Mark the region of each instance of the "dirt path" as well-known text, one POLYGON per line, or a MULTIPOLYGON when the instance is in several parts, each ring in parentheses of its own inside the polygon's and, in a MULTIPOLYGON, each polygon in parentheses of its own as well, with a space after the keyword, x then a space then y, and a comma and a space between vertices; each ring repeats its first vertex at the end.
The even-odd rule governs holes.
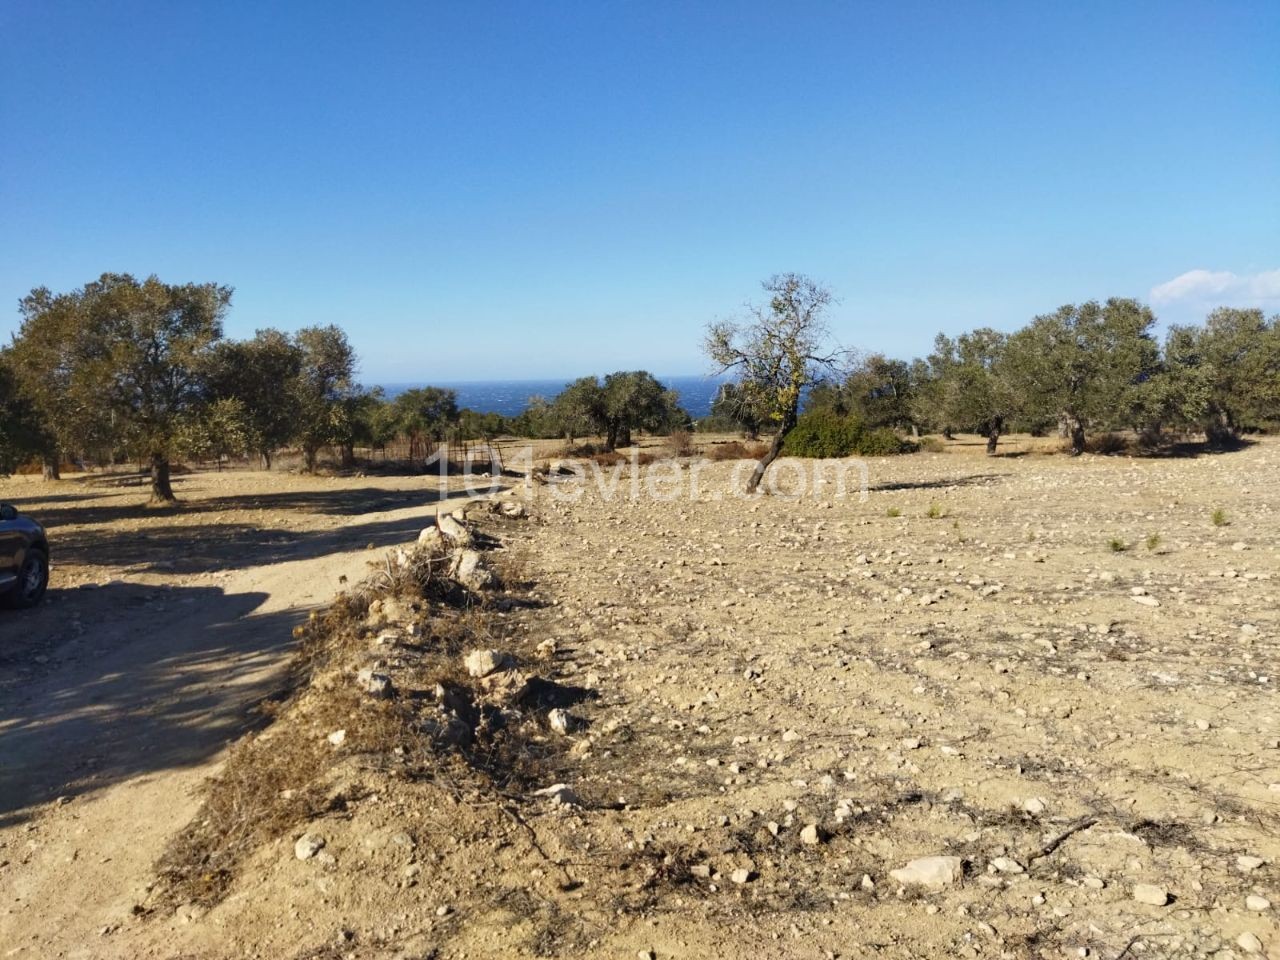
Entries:
MULTIPOLYGON (((325 517, 329 527, 311 526, 291 551, 274 551, 265 563, 165 577, 167 583, 148 583, 153 577, 114 579, 92 589, 53 590, 51 604, 4 630, 21 627, 29 659, 17 680, 0 687, 0 933, 4 957, 99 957, 109 950, 105 938, 146 894, 144 880, 172 832, 188 821, 198 807, 197 786, 217 768, 224 746, 252 721, 251 708, 280 684, 290 648, 292 626, 349 582, 361 580, 375 556, 367 531, 376 530, 379 545, 412 539, 441 504, 416 495, 412 506, 361 514, 353 524, 348 513, 325 517)), ((153 561, 162 570, 199 551, 207 540, 194 525, 170 557, 153 561)), ((87 526, 52 532, 72 555, 87 526)), ((85 569, 73 566, 63 577, 85 576, 85 569)), ((240 523, 245 518, 222 515, 220 522, 240 523)))

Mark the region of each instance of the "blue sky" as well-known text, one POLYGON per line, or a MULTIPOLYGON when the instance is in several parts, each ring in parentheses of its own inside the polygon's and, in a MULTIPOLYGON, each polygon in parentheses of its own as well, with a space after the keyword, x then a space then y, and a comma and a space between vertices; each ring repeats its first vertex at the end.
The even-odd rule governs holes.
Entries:
POLYGON ((699 340, 706 321, 736 314, 771 272, 798 270, 829 284, 840 299, 830 318, 842 344, 906 357, 926 352, 935 333, 988 325, 1010 329, 1063 303, 1122 294, 1151 300, 1164 321, 1194 321, 1217 301, 1280 308, 1280 3, 1089 3, 463 2, 452 3, 0 1, 0 302, 0 337, 17 326, 16 300, 36 284, 69 290, 107 270, 234 285, 229 335, 335 321, 350 331, 366 382, 560 376, 643 366, 666 374, 702 372, 699 340))

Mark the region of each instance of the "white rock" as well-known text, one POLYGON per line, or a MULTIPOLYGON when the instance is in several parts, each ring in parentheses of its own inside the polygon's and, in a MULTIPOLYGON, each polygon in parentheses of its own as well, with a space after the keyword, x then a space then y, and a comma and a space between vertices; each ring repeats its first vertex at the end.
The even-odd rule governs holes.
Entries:
POLYGON ((875 889, 875 884, 870 875, 864 873, 861 880, 860 885, 863 890, 872 891, 875 889))
POLYGON ((912 860, 903 867, 890 872, 890 876, 895 880, 905 885, 917 885, 935 888, 940 888, 957 882, 963 877, 963 867, 961 858, 953 856, 931 856, 912 860))
POLYGON ((1024 867, 1014 859, 1002 856, 994 858, 991 862, 991 864, 999 873, 1020 874, 1024 872, 1024 867))
POLYGON ((422 530, 419 535, 417 541, 418 545, 423 548, 430 549, 440 546, 444 543, 444 538, 439 528, 435 526, 430 526, 422 530))
POLYGON ((459 544, 466 544, 471 542, 471 534, 459 521, 449 514, 442 514, 437 517, 437 526, 441 534, 449 540, 459 544))
POLYGON ((1247 931, 1240 934, 1236 941, 1237 945, 1243 949, 1246 953, 1261 953, 1263 948, 1262 942, 1256 935, 1247 931))
POLYGON ((1271 906, 1271 902, 1265 897, 1258 895, 1249 895, 1246 899, 1245 904, 1247 909, 1257 912, 1263 912, 1269 910, 1271 906))
POLYGON ((1239 855, 1236 860, 1236 864, 1239 869, 1244 872, 1250 872, 1262 866, 1266 861, 1261 857, 1246 855, 1239 855))
POLYGON ((334 746, 340 746, 345 741, 346 735, 345 729, 341 729, 332 732, 326 736, 327 741, 334 746))
POLYGON ((394 695, 394 689, 391 679, 387 674, 378 672, 371 668, 364 668, 357 673, 357 684, 363 692, 377 699, 387 699, 394 695))
POLYGON ((1132 896, 1135 901, 1154 906, 1165 906, 1169 901, 1169 896, 1166 890, 1161 887, 1150 884, 1136 884, 1132 891, 1132 896))
POLYGON ((464 662, 469 675, 475 678, 483 678, 507 666, 509 661, 505 653, 491 649, 478 649, 468 653, 464 662))
POLYGON ((548 713, 548 723, 552 730, 559 734, 566 735, 572 731, 576 726, 575 718, 566 710, 559 708, 555 708, 548 713))
POLYGON ((821 836, 818 827, 812 824, 803 828, 800 834, 801 842, 807 845, 818 845, 821 841, 821 836))
POLYGON ((788 729, 782 734, 781 739, 785 742, 794 742, 801 739, 801 735, 793 729, 788 729))
POLYGON ((316 834, 305 833, 295 843, 294 850, 296 858, 300 860, 310 859, 320 852, 325 847, 325 840, 316 834))
POLYGON ((745 884, 749 882, 754 878, 751 870, 744 868, 740 868, 733 871, 730 877, 731 881, 736 884, 745 884))
POLYGON ((493 573, 486 567, 483 557, 477 550, 463 550, 458 552, 452 565, 451 574, 457 581, 474 590, 484 589, 493 585, 495 580, 493 573))
POLYGON ((1028 798, 1022 805, 1022 809, 1029 814, 1036 815, 1042 814, 1046 808, 1045 802, 1039 798, 1028 798))
POLYGON ((580 805, 580 800, 568 785, 561 783, 535 791, 533 796, 547 797, 557 806, 571 807, 580 805))
POLYGON ((1134 596, 1130 597, 1131 600, 1139 604, 1151 607, 1160 607, 1160 601, 1154 597, 1146 595, 1141 596, 1134 596))

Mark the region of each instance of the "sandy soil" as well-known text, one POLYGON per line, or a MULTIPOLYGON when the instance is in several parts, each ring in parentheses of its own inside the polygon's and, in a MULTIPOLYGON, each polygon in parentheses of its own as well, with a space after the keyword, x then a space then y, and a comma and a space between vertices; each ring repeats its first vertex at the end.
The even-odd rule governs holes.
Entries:
POLYGON ((197 809, 196 787, 285 652, 288 619, 361 568, 365 543, 390 544, 415 531, 426 509, 414 481, 269 481, 282 489, 247 493, 241 478, 191 480, 198 497, 280 496, 245 517, 222 511, 77 521, 79 511, 112 505, 44 502, 67 526, 67 581, 125 579, 97 590, 66 590, 31 620, 36 638, 11 651, 3 714, 5 825, 0 836, 0 928, 7 955, 29 957, 485 957, 581 955, 615 957, 1241 957, 1280 951, 1280 603, 1280 444, 1271 440, 1232 455, 1160 460, 975 455, 972 448, 869 462, 867 499, 812 484, 814 466, 782 462, 780 494, 746 502, 732 495, 734 463, 693 471, 656 463, 638 477, 569 479, 531 489, 532 520, 508 521, 494 532, 526 571, 529 604, 498 614, 511 641, 555 640, 554 679, 594 693, 579 704, 555 777, 571 786, 579 803, 487 795, 468 784, 407 783, 369 765, 343 805, 306 829, 325 838, 327 858, 298 860, 292 834, 262 848, 220 905, 138 915, 159 848, 197 809), (914 857, 957 856, 961 873, 930 889, 891 876, 914 857), (259 560, 223 550, 251 527, 259 560), (106 547, 107 570, 89 563, 88 546, 106 547))

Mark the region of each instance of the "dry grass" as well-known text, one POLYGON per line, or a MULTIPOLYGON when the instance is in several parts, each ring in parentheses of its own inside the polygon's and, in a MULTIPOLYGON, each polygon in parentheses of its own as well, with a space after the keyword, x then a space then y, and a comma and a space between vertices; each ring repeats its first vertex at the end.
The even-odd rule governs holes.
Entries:
MULTIPOLYGON (((266 711, 273 720, 260 734, 251 734, 233 747, 220 775, 211 782, 197 818, 172 841, 156 867, 162 882, 156 893, 160 902, 214 904, 224 896, 246 858, 256 849, 347 803, 340 784, 343 770, 377 770, 422 780, 478 773, 491 790, 521 789, 539 779, 560 748, 545 737, 541 713, 559 703, 556 684, 530 682, 511 703, 496 704, 463 666, 463 654, 471 648, 500 647, 514 653, 519 663, 532 658, 531 639, 521 649, 495 629, 493 607, 511 602, 507 596, 493 600, 473 594, 445 575, 446 552, 415 551, 392 562, 299 627, 289 690, 266 711), (410 663, 393 675, 398 695, 388 699, 370 698, 351 679, 360 666, 381 660, 383 653, 374 640, 388 628, 396 630, 393 648, 410 663), (345 733, 340 749, 325 738, 339 729, 345 733)), ((503 582, 518 581, 520 558, 512 556, 499 565, 503 582)))
POLYGON ((748 459, 760 459, 768 452, 768 445, 758 442, 745 443, 740 441, 730 441, 712 446, 707 452, 709 459, 716 461, 724 461, 748 459))
POLYGON ((684 430, 677 430, 670 434, 665 445, 668 455, 676 458, 697 456, 698 449, 693 440, 692 434, 684 430))

